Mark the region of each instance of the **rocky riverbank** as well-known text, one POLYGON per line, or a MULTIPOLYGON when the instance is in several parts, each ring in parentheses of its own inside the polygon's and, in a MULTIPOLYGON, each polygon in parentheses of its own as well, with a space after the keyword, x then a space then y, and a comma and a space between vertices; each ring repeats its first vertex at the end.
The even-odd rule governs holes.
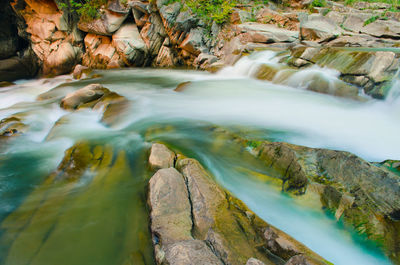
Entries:
MULTIPOLYGON (((43 0, 16 0, 4 9, 7 16, 2 21, 9 19, 13 21, 4 32, 4 42, 13 42, 13 45, 1 45, 12 48, 2 51, 1 81, 9 81, 35 75, 39 68, 42 75, 56 75, 70 73, 78 63, 86 67, 104 69, 134 66, 170 67, 185 66, 214 71, 224 66, 233 64, 241 57, 254 51, 267 49, 290 50, 292 54, 284 61, 292 68, 307 68, 314 64, 338 70, 342 80, 346 83, 362 89, 367 94, 377 98, 385 98, 399 65, 400 23, 398 13, 393 12, 390 5, 360 2, 350 6, 328 1, 325 7, 312 7, 312 3, 305 2, 291 3, 291 7, 286 7, 272 3, 264 4, 250 2, 246 4, 237 4, 232 10, 229 22, 222 25, 217 23, 205 24, 202 18, 179 2, 162 0, 154 1, 110 1, 99 10, 100 16, 91 20, 75 17, 69 9, 63 8, 63 1, 43 0), (355 47, 375 48, 375 50, 354 50, 355 47), (338 47, 351 47, 346 49, 338 49, 338 47)), ((269 72, 262 78, 270 79, 273 75, 269 72)), ((350 87, 343 94, 352 94, 350 87)))

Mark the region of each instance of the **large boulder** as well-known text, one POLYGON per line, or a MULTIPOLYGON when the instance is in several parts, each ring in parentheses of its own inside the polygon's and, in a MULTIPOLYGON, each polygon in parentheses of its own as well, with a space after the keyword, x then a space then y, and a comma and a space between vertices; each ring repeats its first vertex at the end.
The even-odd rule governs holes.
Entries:
POLYGON ((149 202, 151 209, 151 224, 157 264, 223 264, 242 265, 246 263, 253 264, 283 264, 293 256, 303 254, 312 260, 316 260, 316 264, 325 264, 322 258, 313 253, 304 246, 277 229, 265 223, 252 212, 240 201, 236 199, 228 192, 219 187, 198 161, 178 155, 176 167, 180 172, 173 168, 166 168, 158 170, 155 175, 151 178, 149 186, 149 202))
POLYGON ((73 46, 68 42, 63 42, 58 45, 52 45, 54 49, 50 52, 48 56, 44 58, 43 65, 43 73, 47 75, 57 75, 69 73, 73 68, 80 60, 81 56, 81 48, 73 46))
POLYGON ((91 84, 89 85, 84 87, 78 90, 66 95, 62 100, 61 103, 61 107, 65 109, 76 109, 81 105, 98 100, 100 98, 110 91, 107 90, 109 89, 104 88, 102 85, 98 84, 91 84))
POLYGON ((335 22, 324 16, 317 14, 308 15, 306 14, 299 14, 300 22, 300 39, 303 40, 312 41, 325 42, 336 38, 341 35, 343 31, 335 22))
POLYGON ((291 31, 286 29, 280 28, 274 25, 257 23, 253 22, 248 22, 238 25, 238 27, 242 33, 245 33, 246 37, 245 37, 248 41, 256 43, 271 43, 290 42, 288 43, 294 42, 298 40, 298 31, 291 31))
MULTIPOLYGON (((309 199, 319 195, 321 204, 325 211, 329 211, 339 220, 354 227, 359 233, 379 242, 383 245, 389 257, 398 262, 399 252, 397 245, 400 235, 398 229, 400 225, 400 178, 393 171, 382 164, 370 163, 348 152, 311 148, 280 142, 273 142, 265 141, 254 144, 250 141, 239 137, 223 130, 224 134, 231 135, 233 141, 241 143, 244 147, 253 146, 251 153, 265 163, 267 167, 272 169, 271 175, 282 180, 282 189, 297 195, 307 194, 309 199), (284 184, 292 179, 292 185, 284 184)), ((268 243, 272 249, 280 250, 283 246, 284 253, 288 254, 296 248, 291 247, 279 240, 268 243)), ((280 238, 273 235, 274 233, 269 232, 265 234, 269 238, 280 238)))
POLYGON ((132 23, 127 23, 122 26, 112 37, 112 43, 123 60, 126 65, 131 66, 131 65, 135 66, 139 66, 143 65, 144 61, 144 57, 147 49, 146 45, 142 39, 140 35, 139 31, 136 25, 132 23))
POLYGON ((164 168, 156 172, 150 180, 149 185, 149 202, 151 206, 151 211, 150 215, 151 221, 151 231, 158 237, 157 239, 164 246, 178 242, 193 239, 191 233, 192 226, 191 211, 191 206, 188 200, 189 196, 183 176, 174 168, 164 168))
POLYGON ((115 32, 119 29, 127 17, 130 12, 117 13, 106 9, 101 12, 101 17, 90 21, 80 20, 78 24, 79 29, 85 32, 101 35, 111 36, 115 32))

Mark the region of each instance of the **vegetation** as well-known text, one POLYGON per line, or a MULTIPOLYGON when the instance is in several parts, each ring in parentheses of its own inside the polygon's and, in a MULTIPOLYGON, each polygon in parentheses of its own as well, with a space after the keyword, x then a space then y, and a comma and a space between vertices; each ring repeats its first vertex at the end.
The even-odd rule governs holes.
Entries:
POLYGON ((106 1, 108 0, 68 0, 64 2, 59 4, 60 8, 67 11, 68 13, 75 14, 79 15, 82 20, 85 21, 89 21, 99 17, 100 15, 99 9, 108 2, 106 1))
POLYGON ((325 7, 327 3, 326 4, 326 0, 313 0, 313 2, 311 4, 312 7, 325 7))
POLYGON ((364 22, 364 26, 365 26, 376 21, 376 20, 380 18, 380 16, 378 15, 374 16, 373 16, 368 19, 364 22))

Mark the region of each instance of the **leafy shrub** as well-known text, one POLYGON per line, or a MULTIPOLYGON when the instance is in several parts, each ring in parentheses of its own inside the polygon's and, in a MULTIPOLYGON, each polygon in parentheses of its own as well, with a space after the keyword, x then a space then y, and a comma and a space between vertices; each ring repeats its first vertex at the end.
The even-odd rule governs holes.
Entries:
POLYGON ((326 0, 313 0, 313 2, 311 4, 312 7, 325 7, 327 3, 326 4, 326 0))
POLYGON ((59 4, 60 7, 70 13, 75 13, 79 15, 83 21, 89 21, 98 18, 100 15, 99 9, 108 2, 106 1, 108 0, 68 0, 64 2, 59 4))

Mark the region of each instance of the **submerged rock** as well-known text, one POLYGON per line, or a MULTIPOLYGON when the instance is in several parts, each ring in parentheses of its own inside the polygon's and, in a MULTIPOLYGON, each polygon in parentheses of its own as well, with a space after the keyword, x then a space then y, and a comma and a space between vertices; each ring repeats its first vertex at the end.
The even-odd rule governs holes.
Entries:
POLYGON ((102 86, 103 85, 97 84, 91 84, 87 86, 69 94, 62 99, 61 103, 61 107, 65 109, 76 109, 81 105, 98 100, 100 98, 104 95, 110 91, 102 86))

